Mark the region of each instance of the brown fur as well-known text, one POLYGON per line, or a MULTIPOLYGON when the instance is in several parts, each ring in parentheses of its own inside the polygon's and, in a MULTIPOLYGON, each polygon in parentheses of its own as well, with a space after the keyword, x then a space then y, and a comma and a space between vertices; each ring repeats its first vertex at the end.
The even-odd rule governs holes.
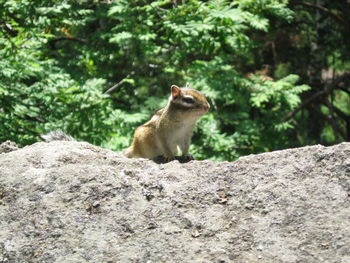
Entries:
POLYGON ((189 155, 188 151, 194 127, 198 119, 209 110, 209 105, 205 97, 199 92, 193 89, 185 88, 179 88, 173 85, 171 90, 172 92, 167 105, 163 108, 156 112, 150 120, 136 129, 132 143, 130 147, 124 150, 124 154, 130 158, 143 158, 154 159, 160 156, 164 157, 168 160, 173 160, 178 153, 178 147, 181 150, 183 155, 189 155), (186 97, 189 98, 193 98, 193 103, 187 103, 182 100, 186 97))

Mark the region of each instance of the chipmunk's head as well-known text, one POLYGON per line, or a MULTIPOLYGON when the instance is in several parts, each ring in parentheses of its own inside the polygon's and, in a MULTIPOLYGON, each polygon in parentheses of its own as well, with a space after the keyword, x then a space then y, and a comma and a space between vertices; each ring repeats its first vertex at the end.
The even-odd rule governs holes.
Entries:
POLYGON ((175 85, 171 85, 171 95, 169 99, 170 103, 174 107, 182 113, 186 115, 190 115, 194 117, 200 117, 209 111, 210 106, 204 95, 198 91, 190 88, 189 88, 187 84, 185 88, 181 88, 175 85))

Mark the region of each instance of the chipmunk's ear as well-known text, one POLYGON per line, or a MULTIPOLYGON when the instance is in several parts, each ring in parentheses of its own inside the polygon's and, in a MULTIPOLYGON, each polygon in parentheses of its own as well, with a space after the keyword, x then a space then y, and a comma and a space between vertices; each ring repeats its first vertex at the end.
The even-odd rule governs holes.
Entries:
POLYGON ((171 95, 173 99, 178 98, 176 97, 180 96, 181 92, 181 90, 178 86, 174 85, 172 85, 171 88, 171 95))

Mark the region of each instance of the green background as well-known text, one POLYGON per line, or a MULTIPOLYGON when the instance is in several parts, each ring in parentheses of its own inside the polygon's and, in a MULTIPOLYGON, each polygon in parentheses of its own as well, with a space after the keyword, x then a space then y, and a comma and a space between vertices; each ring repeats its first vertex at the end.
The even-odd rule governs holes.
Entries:
POLYGON ((59 128, 78 139, 118 151, 128 146, 135 128, 150 118, 155 111, 165 105, 172 83, 183 87, 186 83, 206 94, 212 110, 200 120, 194 136, 191 151, 197 159, 233 160, 242 155, 319 143, 328 145, 350 140, 350 1, 309 1, 247 0, 225 1, 219 0, 205 1, 189 0, 155 1, 139 0, 97 1, 36 1, 22 0, 0 1, 0 142, 11 140, 23 146, 41 140, 40 135, 59 128))

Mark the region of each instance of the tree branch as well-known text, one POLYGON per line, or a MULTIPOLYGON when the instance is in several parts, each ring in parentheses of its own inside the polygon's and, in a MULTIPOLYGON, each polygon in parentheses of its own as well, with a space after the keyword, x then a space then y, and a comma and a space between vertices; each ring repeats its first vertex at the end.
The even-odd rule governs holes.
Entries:
POLYGON ((130 73, 124 78, 116 84, 110 88, 106 91, 105 92, 104 94, 109 94, 116 90, 119 86, 120 87, 126 80, 127 79, 133 74, 135 73, 133 72, 130 73))
POLYGON ((339 89, 346 93, 350 96, 350 90, 348 90, 344 87, 340 87, 339 89))
POLYGON ((329 85, 324 84, 326 85, 325 86, 324 90, 318 91, 308 98, 300 105, 294 110, 286 115, 283 121, 287 121, 294 117, 298 112, 307 106, 311 103, 316 99, 324 95, 326 95, 330 94, 333 90, 338 88, 344 90, 338 86, 342 84, 342 82, 350 78, 350 71, 349 71, 340 76, 336 79, 335 78, 334 82, 329 85))
POLYGON ((18 31, 12 29, 11 25, 7 23, 5 22, 7 21, 2 21, 1 19, 1 22, 2 26, 1 24, 0 28, 2 28, 12 37, 16 37, 18 33, 18 31))
POLYGON ((350 25, 345 19, 338 15, 334 13, 328 9, 322 6, 321 6, 307 2, 300 2, 299 1, 292 3, 295 5, 300 5, 316 9, 321 11, 325 13, 341 24, 345 26, 348 31, 350 27, 350 25))
MULTIPOLYGON (((327 97, 325 102, 330 111, 330 114, 326 116, 330 123, 333 128, 333 130, 337 132, 344 138, 346 137, 344 132, 342 130, 340 126, 339 128, 339 124, 338 126, 334 117, 334 113, 338 113, 337 112, 338 109, 335 108, 329 100, 327 97)), ((346 116, 345 113, 344 115, 346 116)))
POLYGON ((57 42, 62 41, 66 41, 64 40, 78 42, 84 44, 88 43, 84 40, 78 38, 64 37, 59 37, 61 38, 57 38, 49 40, 48 43, 51 48, 53 49, 57 48, 55 46, 57 42))
POLYGON ((311 103, 313 101, 319 97, 324 95, 328 93, 327 92, 326 90, 322 90, 320 91, 315 93, 310 97, 307 99, 301 104, 293 111, 287 114, 283 120, 284 122, 288 121, 292 118, 301 110, 311 103))

